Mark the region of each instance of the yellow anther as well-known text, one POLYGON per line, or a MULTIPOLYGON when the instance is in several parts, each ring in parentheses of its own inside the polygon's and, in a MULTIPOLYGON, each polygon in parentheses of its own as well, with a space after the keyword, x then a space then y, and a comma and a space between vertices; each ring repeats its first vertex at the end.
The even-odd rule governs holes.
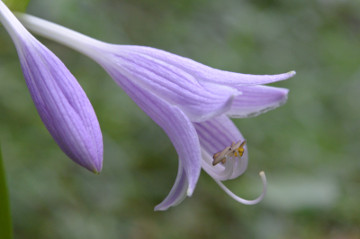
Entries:
POLYGON ((244 147, 246 143, 245 139, 240 145, 237 150, 241 158, 243 155, 245 150, 244 147))
POLYGON ((244 150, 243 149, 239 149, 238 152, 241 158, 243 156, 244 150))

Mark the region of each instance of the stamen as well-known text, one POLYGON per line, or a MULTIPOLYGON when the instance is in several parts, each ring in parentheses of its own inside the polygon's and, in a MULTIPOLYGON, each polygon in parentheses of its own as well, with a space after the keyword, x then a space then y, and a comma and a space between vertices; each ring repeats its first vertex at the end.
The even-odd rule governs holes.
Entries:
POLYGON ((225 164, 217 165, 215 168, 212 164, 212 159, 210 155, 205 151, 207 150, 202 149, 202 156, 203 160, 201 161, 201 165, 204 170, 213 178, 219 180, 228 180, 233 174, 235 169, 237 169, 236 166, 237 165, 235 160, 230 160, 230 159, 225 162, 225 164))
POLYGON ((245 139, 240 145, 237 150, 238 154, 239 152, 240 157, 242 157, 244 153, 245 149, 244 148, 246 141, 245 139))
POLYGON ((217 180, 214 181, 231 197, 238 202, 239 202, 246 205, 253 205, 259 203, 264 197, 266 193, 267 189, 267 182, 265 174, 262 170, 259 174, 261 178, 263 185, 263 190, 260 196, 257 198, 253 200, 247 200, 240 197, 236 195, 227 188, 221 181, 217 180))
POLYGON ((212 165, 214 166, 221 162, 223 164, 225 164, 227 159, 232 159, 240 157, 240 159, 243 155, 245 150, 244 147, 246 140, 242 141, 244 142, 238 141, 237 143, 233 142, 232 142, 231 146, 226 147, 224 150, 218 152, 213 155, 213 161, 212 165))
POLYGON ((213 157, 213 166, 214 166, 219 163, 222 162, 226 162, 226 159, 228 155, 231 151, 231 147, 227 146, 229 147, 227 147, 223 150, 219 152, 214 154, 213 157))

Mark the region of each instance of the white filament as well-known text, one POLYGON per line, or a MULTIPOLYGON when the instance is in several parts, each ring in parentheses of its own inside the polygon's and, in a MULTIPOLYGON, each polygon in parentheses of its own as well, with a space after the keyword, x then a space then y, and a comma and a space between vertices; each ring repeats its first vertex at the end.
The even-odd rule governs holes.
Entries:
POLYGON ((215 180, 228 180, 234 172, 236 164, 236 159, 230 158, 226 160, 225 164, 220 164, 220 163, 214 166, 212 164, 213 159, 207 152, 207 151, 202 148, 202 158, 201 165, 204 170, 215 180))
POLYGON ((246 205, 253 205, 259 203, 264 197, 266 193, 267 189, 267 182, 265 174, 262 170, 259 174, 261 178, 263 185, 263 190, 260 196, 253 200, 247 200, 240 197, 236 195, 225 186, 221 181, 217 180, 214 181, 231 197, 238 202, 239 202, 246 205))

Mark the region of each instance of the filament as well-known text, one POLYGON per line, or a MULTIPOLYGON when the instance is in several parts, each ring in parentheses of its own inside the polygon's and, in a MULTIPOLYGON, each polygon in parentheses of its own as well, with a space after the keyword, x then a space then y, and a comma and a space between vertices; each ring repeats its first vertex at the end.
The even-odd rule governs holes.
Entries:
POLYGON ((247 200, 240 197, 236 195, 229 189, 220 181, 219 180, 215 180, 216 183, 231 197, 238 202, 247 205, 253 205, 259 203, 264 197, 266 193, 267 189, 267 182, 265 174, 262 170, 259 174, 261 178, 263 186, 262 194, 255 199, 253 200, 247 200))

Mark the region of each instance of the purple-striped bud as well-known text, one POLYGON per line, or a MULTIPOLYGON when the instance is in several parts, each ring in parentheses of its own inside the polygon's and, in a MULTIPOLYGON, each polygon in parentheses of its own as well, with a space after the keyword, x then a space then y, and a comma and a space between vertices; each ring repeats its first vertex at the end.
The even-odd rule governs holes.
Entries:
POLYGON ((93 108, 85 93, 75 78, 61 61, 54 54, 31 35, 16 18, 1 0, 0 1, 0 22, 3 24, 10 35, 16 47, 27 86, 40 116, 47 129, 60 147, 72 160, 91 171, 97 173, 102 170, 103 148, 102 136, 99 124, 93 108))

